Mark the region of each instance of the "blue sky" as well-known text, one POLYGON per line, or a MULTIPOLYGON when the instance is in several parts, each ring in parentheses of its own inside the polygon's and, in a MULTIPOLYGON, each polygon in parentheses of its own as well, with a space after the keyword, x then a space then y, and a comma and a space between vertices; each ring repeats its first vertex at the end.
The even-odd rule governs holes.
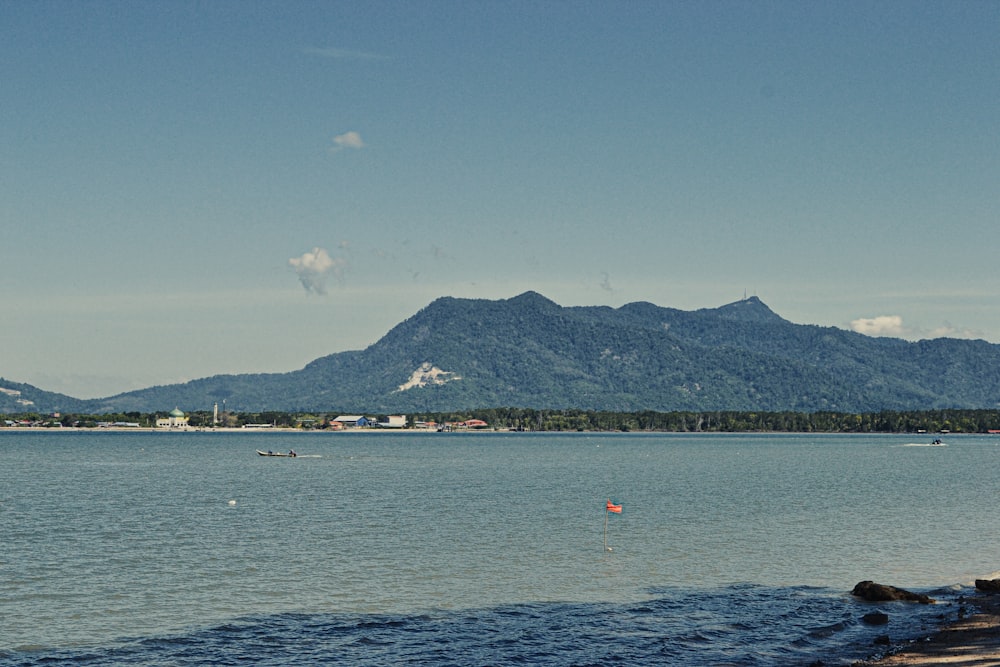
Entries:
POLYGON ((322 355, 365 347, 438 296, 502 299, 533 289, 564 305, 620 305, 638 300, 684 309, 715 307, 754 294, 788 320, 916 339, 945 335, 1000 341, 1000 2, 47 2, 0 2, 0 242, 4 303, 0 324, 0 377, 87 398, 223 373, 293 370, 322 355))

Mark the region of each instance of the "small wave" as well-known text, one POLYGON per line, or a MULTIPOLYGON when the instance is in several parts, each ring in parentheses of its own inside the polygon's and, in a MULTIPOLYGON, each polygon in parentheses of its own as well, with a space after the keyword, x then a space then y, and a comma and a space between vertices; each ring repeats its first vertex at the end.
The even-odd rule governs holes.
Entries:
POLYGON ((811 638, 828 638, 835 635, 840 632, 844 631, 848 626, 848 624, 842 621, 840 621, 835 623, 809 630, 807 635, 811 638))

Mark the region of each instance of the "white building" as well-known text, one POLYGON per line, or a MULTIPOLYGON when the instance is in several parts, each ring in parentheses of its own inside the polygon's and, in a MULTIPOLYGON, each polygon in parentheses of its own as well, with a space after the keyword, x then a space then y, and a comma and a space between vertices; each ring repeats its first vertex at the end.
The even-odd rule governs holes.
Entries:
POLYGON ((156 422, 156 428, 188 428, 188 418, 184 412, 175 407, 170 413, 168 418, 158 418, 156 422))
POLYGON ((389 415, 386 422, 378 422, 378 426, 385 428, 397 428, 401 429, 406 427, 407 420, 405 415, 389 415))

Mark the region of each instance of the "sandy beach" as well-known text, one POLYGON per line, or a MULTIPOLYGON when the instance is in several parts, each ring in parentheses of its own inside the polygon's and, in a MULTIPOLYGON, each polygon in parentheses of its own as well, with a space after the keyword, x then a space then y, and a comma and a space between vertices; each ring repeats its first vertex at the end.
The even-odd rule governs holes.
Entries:
POLYGON ((909 667, 946 665, 950 667, 977 667, 1000 666, 1000 595, 975 594, 966 598, 966 604, 959 607, 958 618, 947 623, 927 637, 913 641, 902 648, 878 660, 855 662, 855 667, 909 667))

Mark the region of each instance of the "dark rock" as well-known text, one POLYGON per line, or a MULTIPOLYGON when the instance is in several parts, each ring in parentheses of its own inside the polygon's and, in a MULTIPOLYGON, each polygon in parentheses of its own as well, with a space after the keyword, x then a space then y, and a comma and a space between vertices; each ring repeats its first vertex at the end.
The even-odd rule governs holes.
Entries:
POLYGON ((866 614, 862 618, 863 622, 869 625, 884 625, 888 623, 889 619, 888 615, 883 612, 871 612, 866 614))
POLYGON ((862 581, 856 585, 852 591, 852 594, 867 601, 879 602, 886 601, 909 601, 918 602, 922 604, 930 604, 936 602, 931 598, 922 594, 913 593, 893 586, 878 584, 871 581, 862 581))
POLYGON ((887 635, 879 635, 873 639, 873 644, 878 645, 890 645, 891 643, 890 637, 887 635))
POLYGON ((993 579, 989 580, 979 579, 975 579, 975 585, 977 590, 988 593, 995 593, 1000 592, 1000 579, 993 579))

